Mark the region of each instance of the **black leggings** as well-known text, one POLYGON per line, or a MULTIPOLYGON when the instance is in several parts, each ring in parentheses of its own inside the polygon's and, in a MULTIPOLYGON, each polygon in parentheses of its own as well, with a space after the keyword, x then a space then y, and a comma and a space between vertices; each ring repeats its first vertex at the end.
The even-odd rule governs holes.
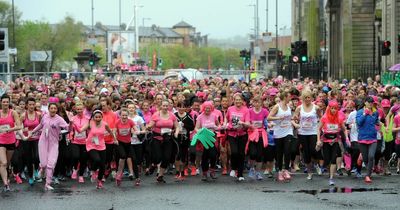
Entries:
POLYGON ((393 140, 389 142, 384 142, 385 144, 385 149, 383 154, 386 161, 389 161, 391 159, 393 151, 394 153, 395 151, 395 141, 393 140))
POLYGON ((66 134, 61 134, 61 141, 59 141, 59 153, 56 165, 54 172, 54 176, 66 176, 66 173, 68 169, 70 169, 71 164, 70 159, 71 159, 69 149, 69 145, 67 145, 66 138, 66 134))
POLYGON ((276 150, 276 166, 277 170, 281 171, 283 169, 289 170, 290 158, 290 151, 291 141, 293 137, 292 135, 288 135, 288 136, 281 138, 275 138, 276 150), (285 163, 284 165, 284 168, 282 167, 283 165, 283 159, 285 163))
POLYGON ((243 177, 244 164, 245 158, 245 149, 248 138, 248 135, 244 135, 240 136, 232 137, 234 136, 228 136, 227 139, 228 140, 230 144, 231 154, 231 166, 233 170, 237 170, 238 172, 238 177, 243 177))
POLYGON ((340 150, 338 143, 336 142, 332 144, 330 143, 325 142, 323 143, 322 152, 323 150, 324 163, 325 167, 329 166, 330 164, 335 165, 336 165, 336 161, 338 153, 338 150, 340 150))
POLYGON ((156 139, 153 139, 152 144, 152 149, 153 163, 157 165, 157 164, 161 163, 161 168, 167 168, 172 154, 172 150, 173 144, 172 139, 168 139, 163 138, 165 139, 161 141, 156 139))
POLYGON ((143 145, 141 144, 134 144, 136 145, 131 145, 131 149, 133 153, 132 161, 134 173, 135 174, 135 178, 139 178, 139 165, 140 167, 143 161, 143 145))
POLYGON ((135 156, 130 143, 119 142, 118 147, 117 145, 117 150, 118 158, 126 160, 128 157, 133 159, 134 161, 135 157, 135 156))
POLYGON ((91 162, 91 170, 94 171, 99 170, 98 176, 98 180, 102 180, 103 176, 104 176, 105 168, 106 156, 106 152, 105 150, 101 151, 97 150, 91 150, 88 152, 91 162))
POLYGON ((291 142, 290 145, 290 155, 291 161, 294 161, 296 157, 296 156, 300 155, 300 146, 298 138, 292 138, 290 142, 291 142))
POLYGON ((179 138, 177 142, 178 143, 179 149, 177 156, 176 154, 176 159, 177 161, 181 161, 183 163, 187 163, 188 158, 189 146, 190 143, 189 140, 185 140, 179 141, 179 138))
POLYGON ((358 142, 351 142, 351 146, 352 147, 348 148, 348 151, 351 155, 351 169, 356 168, 357 168, 357 171, 361 173, 362 165, 363 164, 359 165, 357 163, 360 153, 358 142))
POLYGON ((85 170, 87 166, 88 156, 87 150, 86 149, 86 145, 76 144, 71 144, 70 147, 72 164, 75 169, 78 169, 78 164, 79 166, 79 176, 83 176, 85 170))
POLYGON ((318 160, 322 159, 322 157, 321 153, 316 151, 317 135, 298 135, 299 142, 302 146, 303 154, 303 160, 305 164, 310 164, 312 159, 318 160))
POLYGON ((262 162, 263 154, 263 149, 264 149, 263 145, 263 141, 262 137, 260 137, 258 142, 249 142, 249 152, 250 160, 252 160, 258 162, 262 162))
POLYGON ((111 167, 111 162, 114 160, 115 156, 116 145, 112 144, 106 144, 106 157, 105 161, 107 169, 110 169, 111 167))
POLYGON ((23 157, 22 159, 24 164, 27 168, 29 177, 33 177, 34 166, 37 170, 39 167, 39 163, 38 144, 38 140, 34 140, 32 141, 20 141, 23 152, 23 157))
POLYGON ((211 170, 214 170, 216 166, 217 155, 217 151, 215 147, 211 147, 213 148, 206 149, 204 148, 202 156, 202 160, 201 165, 203 174, 204 173, 206 173, 209 169, 211 166, 211 170))

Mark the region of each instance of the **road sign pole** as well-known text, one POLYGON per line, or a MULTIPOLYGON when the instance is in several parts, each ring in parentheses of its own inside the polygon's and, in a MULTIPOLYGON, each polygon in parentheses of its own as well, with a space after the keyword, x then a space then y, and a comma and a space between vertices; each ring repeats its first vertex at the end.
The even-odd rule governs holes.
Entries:
POLYGON ((36 78, 36 71, 35 66, 35 62, 33 62, 33 70, 35 78, 36 78))

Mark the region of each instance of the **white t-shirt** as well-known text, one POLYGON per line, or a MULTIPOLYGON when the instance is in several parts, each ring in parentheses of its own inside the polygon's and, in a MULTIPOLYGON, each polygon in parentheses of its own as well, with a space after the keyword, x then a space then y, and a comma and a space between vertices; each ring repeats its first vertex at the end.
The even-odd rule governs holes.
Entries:
POLYGON ((356 117, 357 111, 352 111, 348 116, 347 121, 346 119, 346 124, 347 124, 351 125, 350 134, 350 138, 351 142, 355 142, 358 141, 358 131, 356 123, 356 117))
MULTIPOLYGON (((144 122, 143 118, 137 115, 133 118, 128 118, 134 121, 132 122, 134 122, 137 129, 138 130, 140 131, 141 127, 144 123, 144 122)), ((136 145, 137 144, 142 144, 142 143, 139 139, 136 134, 132 134, 131 143, 132 144, 136 145)))

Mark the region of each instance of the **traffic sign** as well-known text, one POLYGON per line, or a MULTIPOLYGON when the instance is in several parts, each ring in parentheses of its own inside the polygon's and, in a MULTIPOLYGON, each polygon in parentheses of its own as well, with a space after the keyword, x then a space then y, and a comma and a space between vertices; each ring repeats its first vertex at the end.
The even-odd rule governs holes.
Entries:
POLYGON ((293 62, 297 63, 299 60, 298 56, 293 56, 293 60, 292 58, 293 62))
POLYGON ((30 60, 33 62, 48 62, 52 60, 52 51, 31 51, 30 56, 30 60))

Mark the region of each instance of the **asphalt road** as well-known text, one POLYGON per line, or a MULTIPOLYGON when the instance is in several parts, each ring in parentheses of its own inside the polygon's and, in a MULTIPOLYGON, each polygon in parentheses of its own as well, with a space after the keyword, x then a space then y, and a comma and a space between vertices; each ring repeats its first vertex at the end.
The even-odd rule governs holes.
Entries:
POLYGON ((320 210, 335 209, 400 209, 400 175, 384 176, 373 176, 373 184, 365 184, 363 180, 345 176, 336 178, 336 187, 328 187, 328 175, 314 176, 313 181, 306 180, 306 174, 296 173, 290 183, 280 183, 268 178, 262 181, 251 180, 248 178, 240 184, 230 177, 219 177, 216 181, 202 182, 199 176, 190 177, 183 182, 175 182, 173 176, 166 176, 167 184, 157 184, 154 177, 144 177, 140 187, 134 187, 132 182, 125 178, 120 187, 116 187, 114 183, 108 180, 105 184, 105 189, 97 190, 94 183, 87 182, 82 185, 70 180, 55 186, 55 190, 51 192, 44 192, 42 183, 38 183, 31 187, 26 183, 20 185, 12 184, 12 192, 6 193, 0 193, 0 210, 13 209, 72 209, 76 210, 81 209, 112 210, 127 209, 228 209, 316 209, 320 210))

